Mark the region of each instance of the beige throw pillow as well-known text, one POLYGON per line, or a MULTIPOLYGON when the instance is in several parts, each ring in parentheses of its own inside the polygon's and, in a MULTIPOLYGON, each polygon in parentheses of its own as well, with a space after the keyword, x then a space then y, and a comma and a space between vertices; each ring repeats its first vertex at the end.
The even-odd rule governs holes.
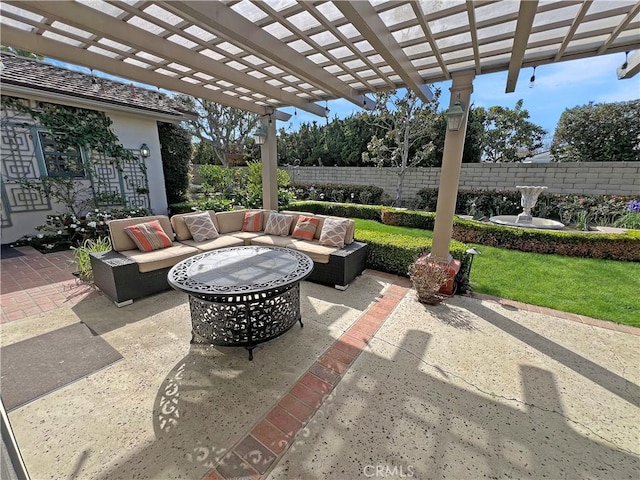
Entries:
POLYGON ((199 214, 189 215, 183 217, 186 225, 193 238, 193 241, 200 242, 217 238, 219 234, 212 221, 209 212, 204 212, 199 214))
POLYGON ((288 236, 293 217, 289 215, 272 212, 269 216, 265 228, 265 234, 268 234, 282 236, 288 236))
POLYGON ((348 224, 349 221, 329 218, 325 218, 319 240, 319 244, 327 246, 334 246, 340 248, 344 247, 348 224))

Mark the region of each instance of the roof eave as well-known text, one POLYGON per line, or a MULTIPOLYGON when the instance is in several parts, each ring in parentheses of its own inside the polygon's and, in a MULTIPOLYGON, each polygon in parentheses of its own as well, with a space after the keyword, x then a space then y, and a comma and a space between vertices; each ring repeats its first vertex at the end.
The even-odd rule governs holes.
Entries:
POLYGON ((93 98, 88 98, 78 94, 71 95, 50 89, 38 87, 37 88, 25 86, 15 83, 8 79, 2 79, 2 94, 27 95, 43 101, 50 101, 54 100, 68 105, 85 108, 91 108, 96 109, 96 107, 121 112, 136 114, 155 118, 155 119, 174 123, 189 120, 195 120, 198 115, 185 112, 176 113, 172 113, 165 111, 160 111, 148 108, 126 105, 113 101, 100 100, 93 98))

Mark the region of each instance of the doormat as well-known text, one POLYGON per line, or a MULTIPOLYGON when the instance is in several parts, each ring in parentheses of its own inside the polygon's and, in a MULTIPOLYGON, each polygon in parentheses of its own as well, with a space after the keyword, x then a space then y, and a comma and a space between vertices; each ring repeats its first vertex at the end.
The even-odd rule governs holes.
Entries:
POLYGON ((78 323, 0 348, 0 378, 2 399, 7 410, 10 411, 100 370, 124 358, 100 336, 94 336, 86 325, 78 323))
POLYGON ((25 255, 8 244, 3 244, 1 245, 0 254, 0 258, 4 259, 7 258, 13 258, 23 256, 25 255))

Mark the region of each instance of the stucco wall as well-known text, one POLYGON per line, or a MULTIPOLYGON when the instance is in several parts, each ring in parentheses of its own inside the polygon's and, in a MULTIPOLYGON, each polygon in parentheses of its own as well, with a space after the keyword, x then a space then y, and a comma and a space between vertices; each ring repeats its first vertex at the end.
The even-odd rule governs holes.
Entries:
MULTIPOLYGON (((166 214, 168 210, 164 185, 164 181, 156 119, 146 116, 139 116, 118 112, 104 111, 113 121, 112 129, 124 147, 137 151, 144 142, 150 147, 151 156, 145 161, 149 185, 150 209, 157 214, 166 214)), ((50 209, 39 208, 35 211, 23 211, 19 208, 11 208, 10 204, 15 200, 7 201, 9 196, 16 195, 15 184, 11 185, 7 182, 5 190, 6 197, 2 198, 2 213, 3 219, 1 235, 1 243, 10 243, 25 235, 37 233, 34 227, 45 223, 47 215, 64 212, 65 208, 61 205, 52 204, 50 209)), ((7 179, 16 178, 20 175, 16 172, 12 161, 6 162, 2 161, 2 173, 3 183, 7 179)), ((41 174, 37 163, 34 159, 32 168, 36 171, 30 171, 28 176, 32 178, 38 178, 41 174)), ((35 153, 26 152, 23 158, 25 162, 35 153)), ((24 135, 19 140, 26 144, 28 135, 24 135)))
MULTIPOLYGON (((549 193, 599 195, 640 195, 640 162, 589 162, 584 163, 516 164, 463 164, 460 176, 460 189, 514 190, 516 185, 547 185, 549 193)), ((294 183, 322 183, 367 184, 380 186, 393 198, 395 198, 397 178, 392 169, 371 167, 301 167, 287 169, 294 183)), ((415 168, 406 173, 403 200, 407 201, 412 199, 418 190, 428 187, 438 188, 441 168, 415 168)))

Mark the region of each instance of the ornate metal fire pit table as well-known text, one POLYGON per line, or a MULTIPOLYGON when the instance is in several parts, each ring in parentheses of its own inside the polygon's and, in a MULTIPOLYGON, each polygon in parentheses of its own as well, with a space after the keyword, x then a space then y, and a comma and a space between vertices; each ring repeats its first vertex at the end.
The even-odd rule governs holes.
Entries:
POLYGON ((168 273, 168 282, 173 288, 189 295, 192 326, 192 343, 203 343, 221 346, 245 346, 249 351, 249 360, 253 360, 253 348, 258 344, 274 338, 286 332, 298 321, 303 327, 300 310, 300 282, 312 273, 313 261, 307 255, 291 249, 275 247, 244 246, 219 249, 191 257, 175 265, 168 273))

